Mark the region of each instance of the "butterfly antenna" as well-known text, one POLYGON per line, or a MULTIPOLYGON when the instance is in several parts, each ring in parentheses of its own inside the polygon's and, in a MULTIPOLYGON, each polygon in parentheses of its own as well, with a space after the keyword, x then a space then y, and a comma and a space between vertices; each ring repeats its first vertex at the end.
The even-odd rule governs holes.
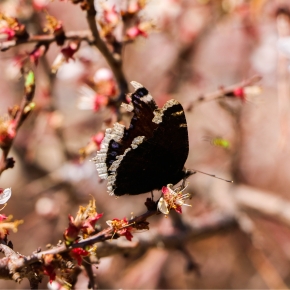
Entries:
POLYGON ((231 183, 233 183, 233 181, 231 180, 229 180, 218 177, 215 175, 207 173, 197 170, 193 169, 193 172, 196 172, 204 174, 215 178, 218 179, 231 183))
POLYGON ((7 203, 4 204, 4 205, 0 210, 1 212, 7 205, 7 203))

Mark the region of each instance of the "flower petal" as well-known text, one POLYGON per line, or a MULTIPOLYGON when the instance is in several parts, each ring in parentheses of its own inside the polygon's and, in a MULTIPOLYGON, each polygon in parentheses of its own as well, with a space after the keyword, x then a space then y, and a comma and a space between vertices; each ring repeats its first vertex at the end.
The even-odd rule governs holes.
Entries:
POLYGON ((129 230, 125 230, 127 231, 124 233, 124 237, 125 236, 127 240, 131 241, 133 237, 133 236, 129 230))
MULTIPOLYGON (((165 201, 163 197, 161 197, 158 202, 158 208, 161 213, 165 214, 165 215, 169 213, 168 205, 166 201, 165 201)), ((162 190, 163 192, 163 188, 164 188, 163 186, 162 190)))
POLYGON ((10 198, 12 194, 11 188, 6 188, 0 195, 0 204, 5 204, 10 198))
POLYGON ((176 212, 182 214, 182 207, 181 206, 177 206, 175 209, 176 212))
POLYGON ((170 191, 168 187, 167 186, 163 186, 162 189, 162 193, 165 195, 170 193, 170 191))

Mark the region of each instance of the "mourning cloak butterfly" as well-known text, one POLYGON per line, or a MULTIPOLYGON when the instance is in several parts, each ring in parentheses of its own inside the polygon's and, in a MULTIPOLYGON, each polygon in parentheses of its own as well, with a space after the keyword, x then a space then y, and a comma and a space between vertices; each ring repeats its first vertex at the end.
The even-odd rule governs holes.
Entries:
POLYGON ((132 104, 121 104, 126 110, 134 113, 128 130, 124 125, 117 123, 114 124, 113 128, 106 129, 105 136, 101 144, 101 148, 94 159, 100 179, 108 179, 107 189, 110 195, 120 196, 126 194, 135 195, 148 192, 156 189, 160 189, 168 184, 176 184, 187 175, 183 166, 187 158, 189 149, 188 140, 187 124, 183 108, 180 103, 173 99, 166 102, 162 109, 158 108, 154 100, 147 90, 140 84, 135 81, 131 82, 136 91, 131 94, 132 104))

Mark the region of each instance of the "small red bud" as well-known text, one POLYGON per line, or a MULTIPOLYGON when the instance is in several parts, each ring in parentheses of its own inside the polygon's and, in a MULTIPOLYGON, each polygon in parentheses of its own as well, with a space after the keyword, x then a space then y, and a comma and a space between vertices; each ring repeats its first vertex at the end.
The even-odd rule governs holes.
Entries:
POLYGON ((242 99, 244 102, 245 98, 244 89, 243 87, 239 87, 235 89, 234 88, 233 94, 234 92, 234 96, 236 96, 238 98, 242 99))

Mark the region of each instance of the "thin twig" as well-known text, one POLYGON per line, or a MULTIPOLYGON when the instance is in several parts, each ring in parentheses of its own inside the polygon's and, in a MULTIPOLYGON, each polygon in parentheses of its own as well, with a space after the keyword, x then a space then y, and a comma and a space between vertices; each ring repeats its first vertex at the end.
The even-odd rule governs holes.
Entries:
POLYGON ((207 102, 219 99, 219 98, 223 97, 228 94, 232 93, 236 88, 241 88, 249 86, 261 80, 261 76, 256 75, 252 77, 241 82, 226 87, 222 87, 214 92, 199 96, 200 97, 196 100, 192 102, 187 106, 187 110, 189 110, 195 105, 199 103, 207 102))
MULTIPOLYGON (((31 36, 27 39, 19 40, 15 40, 5 41, 0 43, 0 51, 5 51, 11 48, 22 44, 37 43, 50 44, 56 41, 56 36, 53 34, 47 34, 45 35, 35 35, 31 36)), ((68 40, 79 40, 86 41, 91 44, 93 41, 92 35, 90 31, 86 30, 84 31, 70 31, 65 33, 65 39, 68 40)))

